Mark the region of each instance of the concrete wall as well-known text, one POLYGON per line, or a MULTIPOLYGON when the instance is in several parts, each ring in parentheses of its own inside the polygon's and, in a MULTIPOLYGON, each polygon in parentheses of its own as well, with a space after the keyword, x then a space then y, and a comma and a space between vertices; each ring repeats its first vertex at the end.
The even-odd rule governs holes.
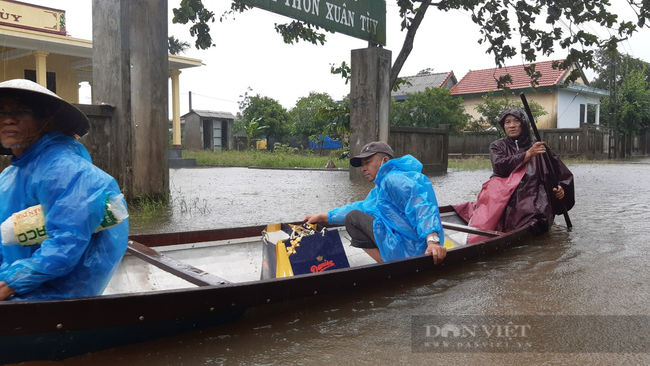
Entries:
POLYGON ((111 131, 110 142, 118 153, 110 155, 111 166, 119 166, 117 179, 127 197, 168 195, 169 190, 168 105, 168 60, 167 49, 168 25, 166 0, 93 0, 93 104, 107 104, 115 106, 111 131))
POLYGON ((203 129, 201 119, 196 113, 190 113, 184 117, 185 123, 185 134, 184 139, 182 143, 183 148, 188 149, 195 150, 199 150, 203 149, 203 129))
POLYGON ((123 168, 117 164, 111 157, 115 154, 119 154, 119 147, 109 141, 112 141, 111 132, 112 118, 115 108, 109 105, 75 105, 90 119, 90 129, 88 134, 81 138, 80 142, 84 144, 88 150, 95 165, 109 174, 114 177, 120 176, 123 168))
MULTIPOLYGON (((379 140, 388 142, 389 136, 389 112, 391 99, 389 83, 392 51, 376 47, 363 49, 353 50, 351 54, 351 81, 350 104, 350 155, 354 156, 360 153, 362 147, 369 142, 379 140)), ((358 169, 350 169, 350 180, 357 181, 365 181, 362 172, 358 169)))

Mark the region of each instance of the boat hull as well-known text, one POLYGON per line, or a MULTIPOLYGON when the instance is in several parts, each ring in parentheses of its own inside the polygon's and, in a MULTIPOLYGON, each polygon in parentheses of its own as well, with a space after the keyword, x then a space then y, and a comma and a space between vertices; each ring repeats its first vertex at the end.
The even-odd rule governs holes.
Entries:
MULTIPOLYGON (((468 261, 474 261, 523 244, 529 235, 529 228, 525 227, 510 233, 492 238, 484 242, 451 250, 441 265, 434 266, 430 255, 291 277, 243 282, 226 282, 222 284, 128 294, 117 294, 57 301, 19 302, 0 302, 3 326, 0 332, 0 364, 38 360, 56 360, 86 353, 149 340, 235 321, 239 319, 247 309, 278 303, 324 295, 329 297, 389 281, 397 281, 411 276, 434 275, 468 261)), ((235 230, 221 230, 141 236, 134 236, 133 239, 152 248, 213 240, 228 240, 251 234, 260 236, 262 226, 235 230)))

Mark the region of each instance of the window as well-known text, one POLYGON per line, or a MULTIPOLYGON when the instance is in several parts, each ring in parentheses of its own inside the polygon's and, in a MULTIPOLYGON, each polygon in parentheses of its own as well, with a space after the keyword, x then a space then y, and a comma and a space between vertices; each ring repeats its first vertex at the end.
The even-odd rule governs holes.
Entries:
MULTIPOLYGON (((56 74, 53 72, 46 72, 46 79, 47 89, 55 93, 56 93, 56 74)), ((36 82, 36 72, 35 70, 31 70, 25 69, 24 72, 24 78, 31 81, 36 82)))

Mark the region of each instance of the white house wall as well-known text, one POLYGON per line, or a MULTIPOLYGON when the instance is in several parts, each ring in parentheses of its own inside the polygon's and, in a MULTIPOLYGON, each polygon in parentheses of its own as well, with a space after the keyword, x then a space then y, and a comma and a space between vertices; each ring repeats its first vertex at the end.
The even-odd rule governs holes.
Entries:
MULTIPOLYGON (((558 91, 557 128, 580 128, 581 122, 587 122, 585 121, 580 121, 580 105, 599 105, 601 96, 597 96, 564 89, 559 89, 558 91)), ((596 120, 596 124, 599 124, 598 120, 596 120)))

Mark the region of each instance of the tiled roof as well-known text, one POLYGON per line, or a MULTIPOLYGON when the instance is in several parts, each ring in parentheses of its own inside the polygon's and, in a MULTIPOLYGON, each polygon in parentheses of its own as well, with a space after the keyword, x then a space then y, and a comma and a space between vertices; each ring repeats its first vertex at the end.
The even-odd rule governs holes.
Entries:
POLYGON ((195 113, 201 117, 204 118, 213 118, 230 119, 234 120, 236 116, 229 112, 219 111, 204 110, 200 110, 192 109, 190 112, 180 117, 183 118, 191 113, 195 113))
MULTIPOLYGON (((525 72, 524 67, 531 64, 526 65, 508 66, 508 67, 469 71, 451 90, 451 95, 483 94, 492 91, 502 90, 497 88, 497 80, 502 76, 508 74, 511 76, 513 83, 507 86, 512 90, 531 89, 531 82, 530 78, 525 72)), ((571 69, 563 70, 557 69, 553 69, 552 65, 554 61, 535 62, 536 66, 535 71, 539 71, 542 75, 538 80, 539 84, 535 87, 546 87, 560 85, 569 73, 571 69)))
POLYGON ((392 97, 400 96, 404 96, 408 94, 413 94, 419 92, 424 92, 427 87, 432 88, 439 88, 444 86, 448 79, 452 78, 455 83, 455 77, 452 71, 449 72, 418 75, 414 76, 402 77, 412 85, 405 84, 401 84, 398 90, 392 93, 392 97))

